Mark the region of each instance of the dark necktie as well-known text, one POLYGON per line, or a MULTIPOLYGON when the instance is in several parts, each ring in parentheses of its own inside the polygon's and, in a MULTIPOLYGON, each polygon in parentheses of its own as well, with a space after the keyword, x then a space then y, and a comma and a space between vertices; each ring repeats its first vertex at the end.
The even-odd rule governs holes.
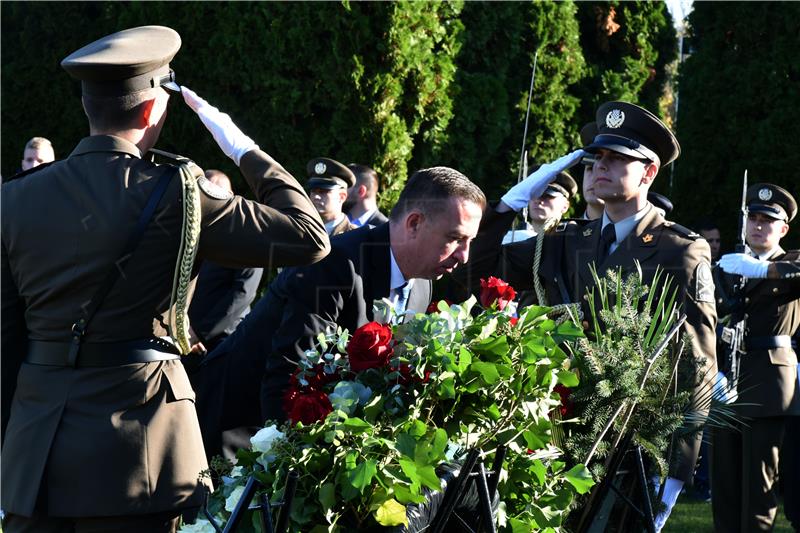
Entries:
POLYGON ((615 225, 612 223, 608 223, 603 229, 601 235, 601 246, 600 255, 598 258, 598 264, 602 263, 607 258, 610 253, 610 247, 616 240, 616 236, 615 225))

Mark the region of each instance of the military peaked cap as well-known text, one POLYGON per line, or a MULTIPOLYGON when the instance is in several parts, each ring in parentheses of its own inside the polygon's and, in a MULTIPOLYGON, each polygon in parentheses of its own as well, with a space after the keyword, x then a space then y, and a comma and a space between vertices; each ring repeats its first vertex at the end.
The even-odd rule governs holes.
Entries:
MULTIPOLYGON (((565 171, 563 171, 558 173, 553 181, 547 185, 541 196, 552 196, 561 195, 565 197, 569 200, 577 193, 578 187, 576 182, 572 176, 565 171)), ((531 170, 533 171, 537 170, 540 166, 536 166, 531 170)))
POLYGON ((175 83, 174 73, 169 67, 169 63, 177 53, 181 45, 180 35, 170 28, 159 26, 144 26, 124 30, 104 37, 89 44, 72 53, 61 62, 61 66, 74 78, 81 80, 83 93, 90 96, 105 97, 121 96, 160 86, 173 91, 180 91, 180 87, 175 83))
POLYGON ((589 152, 595 152, 600 149, 607 149, 636 158, 654 161, 663 167, 675 160, 680 155, 680 145, 670 129, 654 115, 645 109, 627 102, 612 101, 602 104, 597 111, 595 124, 597 131, 591 143, 583 148, 589 152))
POLYGON ((783 220, 787 222, 793 220, 797 213, 798 209, 797 203, 794 197, 788 191, 774 184, 762 183, 750 186, 746 193, 746 200, 748 212, 755 213, 761 213, 774 219, 783 220))
POLYGON ((310 160, 307 165, 307 171, 309 178, 307 185, 307 189, 329 189, 342 188, 346 189, 354 186, 356 182, 356 178, 353 172, 346 166, 339 162, 329 158, 320 157, 310 160))

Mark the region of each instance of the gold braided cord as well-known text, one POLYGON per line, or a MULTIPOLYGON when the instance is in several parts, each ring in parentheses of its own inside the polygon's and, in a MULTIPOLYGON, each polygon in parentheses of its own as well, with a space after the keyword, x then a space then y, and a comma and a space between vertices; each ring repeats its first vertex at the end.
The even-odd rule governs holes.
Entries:
POLYGON ((189 353, 191 348, 189 337, 189 322, 187 314, 189 294, 192 270, 198 249, 201 221, 200 195, 196 179, 192 172, 189 164, 180 164, 179 172, 183 202, 183 219, 181 231, 181 238, 172 289, 168 322, 171 334, 181 353, 185 355, 189 353))
MULTIPOLYGON (((544 306, 548 306, 546 295, 539 274, 539 269, 541 262, 544 240, 544 235, 554 227, 560 221, 560 217, 554 217, 546 220, 543 225, 541 233, 536 238, 532 277, 533 277, 534 287, 539 305, 544 306)), ((556 321, 559 324, 570 318, 576 322, 582 320, 583 314, 578 303, 562 303, 552 307, 551 314, 558 317, 556 321)))

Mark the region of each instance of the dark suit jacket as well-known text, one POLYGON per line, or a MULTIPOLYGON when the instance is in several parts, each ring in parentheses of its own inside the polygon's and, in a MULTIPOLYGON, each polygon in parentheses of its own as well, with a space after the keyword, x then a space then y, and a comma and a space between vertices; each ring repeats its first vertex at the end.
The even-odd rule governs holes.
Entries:
POLYGON ((237 326, 247 314, 254 299, 263 273, 263 268, 232 268, 224 267, 210 261, 204 261, 200 268, 192 301, 188 313, 192 328, 209 352, 227 336, 233 333, 237 326))
MULTIPOLYGON (((737 412, 746 417, 767 417, 789 415, 800 416, 800 392, 797 380, 797 357, 795 349, 788 347, 779 348, 747 350, 741 360, 738 403, 745 404, 737 407, 737 412)), ((800 276, 784 276, 780 279, 750 279, 745 286, 744 310, 746 317, 745 346, 750 338, 784 335, 793 336, 800 326, 800 276)), ((778 263, 779 272, 784 268, 790 272, 800 266, 800 252, 778 249, 768 259, 778 263)), ((730 294, 731 285, 738 277, 727 275, 716 277, 725 287, 726 294, 730 294)), ((724 302, 720 301, 720 315, 727 314, 727 310, 722 306, 724 302)))
MULTIPOLYGON (((501 240, 513 221, 515 213, 498 214, 491 208, 486 209, 478 236, 474 242, 469 262, 453 274, 457 289, 455 295, 461 300, 471 292, 478 293, 480 278, 492 275, 502 278, 519 291, 533 289, 533 264, 537 238, 545 238, 539 273, 549 305, 570 302, 586 303, 583 297, 594 285, 590 268, 598 256, 602 219, 590 221, 570 221, 560 225, 555 232, 523 241, 501 246, 501 240)), ((692 337, 694 355, 705 360, 706 368, 701 373, 701 381, 694 391, 694 409, 706 412, 707 406, 700 400, 706 397, 717 368, 715 337, 716 315, 710 267, 710 250, 706 241, 685 228, 665 220, 652 206, 618 248, 596 267, 601 277, 607 270, 621 267, 624 275, 633 272, 639 261, 645 283, 651 283, 657 267, 673 277, 679 288, 677 299, 687 316, 686 330, 692 337)), ((673 477, 687 480, 691 478, 700 444, 699 440, 681 446, 681 459, 674 467, 673 477)))
POLYGON ((372 226, 377 226, 384 223, 388 222, 388 218, 384 214, 377 209, 367 221, 366 224, 372 226))
MULTIPOLYGON (((389 224, 374 228, 365 226, 333 238, 331 254, 324 260, 312 266, 284 270, 272 283, 266 293, 232 335, 206 358, 196 378, 197 390, 197 408, 207 453, 211 456, 221 452, 221 431, 242 426, 261 425, 266 419, 285 420, 280 399, 295 368, 291 361, 308 348, 319 332, 331 327, 341 326, 351 332, 373 319, 373 300, 389 297, 390 287, 389 224), (259 388, 262 392, 259 412, 259 388)), ((410 311, 425 312, 431 298, 431 281, 418 279, 414 282, 407 307, 410 311)))
MULTIPOLYGON (((49 516, 104 516, 152 513, 201 504, 203 493, 198 474, 207 467, 193 403, 195 395, 179 360, 143 364, 77 368, 22 363, 2 453, 2 508, 7 512, 31 516, 42 486, 47 507, 41 511, 49 516)), ((69 342, 71 327, 112 268, 160 175, 175 172, 171 165, 157 165, 144 159, 135 145, 116 136, 98 135, 83 139, 69 157, 2 186, 2 262, 3 348, 23 342, 6 336, 25 330, 32 341, 69 342)), ((198 256, 231 266, 270 266, 306 264, 325 255, 329 244, 322 221, 298 182, 266 153, 254 149, 243 156, 239 167, 258 200, 212 196, 200 186, 201 232, 198 256)), ((148 338, 165 333, 156 318, 167 310, 181 235, 183 203, 181 180, 174 177, 124 271, 106 297, 87 330, 85 343, 105 343, 148 338)), ((193 174, 199 181, 203 171, 193 165, 193 174)))

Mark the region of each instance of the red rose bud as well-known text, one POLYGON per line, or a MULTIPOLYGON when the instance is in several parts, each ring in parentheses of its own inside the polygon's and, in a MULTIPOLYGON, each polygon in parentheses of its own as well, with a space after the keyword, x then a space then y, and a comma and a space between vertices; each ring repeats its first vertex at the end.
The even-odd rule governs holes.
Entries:
POLYGON ((484 308, 488 308, 496 302, 498 310, 502 310, 515 298, 516 294, 513 288, 503 280, 492 276, 487 280, 481 278, 481 287, 480 300, 481 304, 484 308))
POLYGON ((333 409, 331 403, 327 395, 320 391, 313 390, 305 391, 301 391, 297 389, 289 389, 284 397, 284 408, 290 421, 294 424, 301 421, 305 426, 323 420, 333 409))
POLYGON ((559 383, 555 385, 554 392, 558 393, 561 401, 560 412, 561 415, 567 417, 571 416, 573 411, 573 402, 569 398, 572 392, 571 389, 559 383))
POLYGON ((517 318, 519 317, 512 317, 509 320, 509 324, 510 322, 511 326, 516 326, 517 323, 519 319, 517 318))
MULTIPOLYGON (((439 302, 438 300, 430 303, 426 310, 426 314, 430 314, 432 313, 439 312, 438 306, 439 302)), ((450 300, 444 299, 445 300, 440 300, 440 301, 444 301, 449 306, 453 304, 450 300)))
POLYGON ((390 326, 373 322, 369 322, 355 331, 347 346, 347 351, 351 370, 356 373, 372 368, 381 368, 387 366, 393 353, 392 340, 392 331, 390 326))

